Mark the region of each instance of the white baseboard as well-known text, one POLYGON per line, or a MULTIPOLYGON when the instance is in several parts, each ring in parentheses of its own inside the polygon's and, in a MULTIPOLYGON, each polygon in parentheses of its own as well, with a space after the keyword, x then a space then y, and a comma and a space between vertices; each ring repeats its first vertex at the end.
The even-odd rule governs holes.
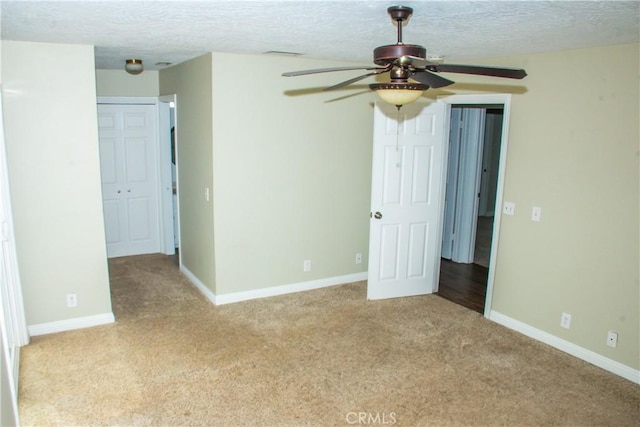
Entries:
POLYGON ((205 285, 187 268, 182 264, 180 264, 180 270, 191 283, 195 285, 206 298, 215 305, 216 303, 216 295, 205 285))
POLYGON ((333 277, 298 283, 271 287, 247 291, 217 295, 215 294, 206 286, 191 272, 183 265, 180 265, 180 269, 185 276, 202 292, 205 297, 215 305, 221 305, 249 300, 263 298, 310 290, 367 280, 368 274, 365 272, 333 277))
POLYGON ((28 331, 30 336, 35 336, 67 331, 84 328, 107 324, 116 322, 113 313, 106 313, 97 315, 75 318, 59 321, 30 325, 28 325, 28 331))
POLYGON ((216 304, 220 305, 225 304, 249 300, 305 291, 367 280, 368 274, 365 272, 333 277, 298 283, 271 287, 235 293, 224 294, 216 296, 216 304))
POLYGON ((542 342, 594 365, 620 376, 635 383, 640 384, 640 371, 625 365, 563 339, 538 329, 500 313, 492 310, 489 315, 489 319, 508 328, 512 329, 525 335, 542 342))

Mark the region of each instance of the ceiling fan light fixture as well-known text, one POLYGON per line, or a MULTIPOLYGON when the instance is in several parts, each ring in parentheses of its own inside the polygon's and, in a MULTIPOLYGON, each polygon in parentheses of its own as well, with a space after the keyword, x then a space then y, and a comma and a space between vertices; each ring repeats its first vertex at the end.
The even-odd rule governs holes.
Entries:
POLYGON ((412 103, 419 99, 425 90, 426 90, 430 87, 426 84, 414 83, 378 83, 369 85, 370 89, 375 91, 383 101, 393 105, 400 106, 412 103))
POLYGON ((136 75, 142 73, 144 69, 143 66, 142 60, 136 59, 127 59, 125 62, 125 72, 126 70, 129 74, 136 75))

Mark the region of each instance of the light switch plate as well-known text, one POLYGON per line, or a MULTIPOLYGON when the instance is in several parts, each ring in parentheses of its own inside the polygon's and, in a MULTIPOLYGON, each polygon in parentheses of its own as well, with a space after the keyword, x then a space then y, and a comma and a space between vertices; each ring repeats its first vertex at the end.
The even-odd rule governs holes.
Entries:
POLYGON ((539 207, 534 206, 532 209, 532 211, 531 220, 535 222, 540 222, 541 216, 541 208, 539 207))

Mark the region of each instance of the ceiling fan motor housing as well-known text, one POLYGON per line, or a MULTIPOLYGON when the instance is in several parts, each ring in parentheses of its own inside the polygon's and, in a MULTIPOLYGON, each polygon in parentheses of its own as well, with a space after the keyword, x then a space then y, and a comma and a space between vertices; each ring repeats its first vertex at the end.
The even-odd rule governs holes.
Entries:
POLYGON ((419 45, 397 44, 392 45, 387 45, 378 47, 374 49, 374 63, 381 66, 385 66, 396 61, 399 58, 403 56, 412 56, 420 58, 426 58, 426 49, 419 45))

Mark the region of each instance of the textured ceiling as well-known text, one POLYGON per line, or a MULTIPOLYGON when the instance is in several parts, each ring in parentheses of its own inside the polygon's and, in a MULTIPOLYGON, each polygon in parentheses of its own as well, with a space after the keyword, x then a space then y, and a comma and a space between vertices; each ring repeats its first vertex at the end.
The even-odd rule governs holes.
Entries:
MULTIPOLYGON (((302 53, 304 57, 368 63, 372 62, 372 50, 377 46, 396 43, 396 30, 385 10, 394 0, 344 1, 253 1, 247 0, 225 1, 20 1, 0 0, 1 39, 27 41, 95 45, 96 67, 100 69, 121 69, 126 58, 142 58, 146 69, 160 69, 155 63, 164 61, 176 64, 208 52, 230 52, 258 54, 268 51, 284 51, 302 53)), ((424 45, 429 53, 456 60, 523 54, 634 42, 639 40, 639 1, 407 1, 400 3, 414 8, 414 13, 404 31, 404 43, 424 45)))

